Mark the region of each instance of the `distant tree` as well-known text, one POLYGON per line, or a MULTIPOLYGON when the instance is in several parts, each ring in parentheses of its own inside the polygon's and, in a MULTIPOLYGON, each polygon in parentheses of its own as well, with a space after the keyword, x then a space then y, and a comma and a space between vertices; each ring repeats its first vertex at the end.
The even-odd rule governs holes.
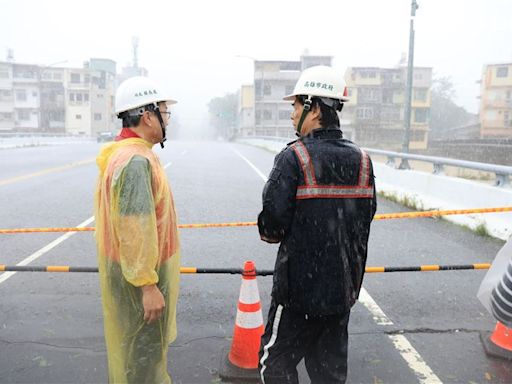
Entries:
POLYGON ((450 77, 439 77, 433 79, 432 92, 432 98, 430 116, 430 130, 431 128, 430 138, 435 139, 444 138, 443 131, 462 126, 469 124, 473 121, 475 116, 462 107, 457 105, 454 101, 455 95, 455 91, 453 83, 450 77))
POLYGON ((229 140, 234 134, 237 122, 238 100, 238 95, 235 93, 228 93, 222 97, 217 97, 210 100, 208 105, 211 121, 217 132, 217 134, 229 140))

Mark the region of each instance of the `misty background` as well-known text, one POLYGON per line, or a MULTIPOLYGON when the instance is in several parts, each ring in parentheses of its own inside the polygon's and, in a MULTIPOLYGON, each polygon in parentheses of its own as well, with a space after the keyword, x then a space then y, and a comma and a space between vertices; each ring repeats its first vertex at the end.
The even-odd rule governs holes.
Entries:
MULTIPOLYGON (((0 27, 0 54, 5 55, 11 50, 15 62, 45 65, 58 62, 67 67, 81 67, 90 57, 107 58, 116 61, 118 70, 132 62, 132 35, 139 38, 138 58, 140 66, 147 69, 150 77, 161 82, 179 102, 174 108, 174 122, 180 125, 180 133, 185 137, 201 136, 209 127, 207 103, 213 98, 237 92, 241 85, 253 83, 253 60, 295 60, 307 50, 312 55, 333 55, 333 65, 342 75, 348 66, 394 67, 408 50, 410 0, 375 0, 311 2, 301 1, 189 1, 154 1, 150 3, 132 0, 111 2, 92 0, 86 2, 70 1, 1 0, 2 20, 0 27)), ((484 64, 512 61, 512 24, 510 18, 512 3, 508 0, 420 0, 415 20, 415 66, 432 67, 434 78, 448 78, 453 85, 453 101, 472 114, 478 113, 479 81, 484 64)))

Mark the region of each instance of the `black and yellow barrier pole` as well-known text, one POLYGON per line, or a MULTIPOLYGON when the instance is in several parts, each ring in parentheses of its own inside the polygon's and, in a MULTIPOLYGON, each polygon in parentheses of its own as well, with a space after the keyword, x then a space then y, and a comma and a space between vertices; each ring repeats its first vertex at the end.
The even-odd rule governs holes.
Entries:
MULTIPOLYGON (((370 273, 399 272, 421 272, 444 271, 467 270, 477 270, 490 269, 491 263, 474 263, 476 264, 458 265, 427 265, 415 266, 393 267, 366 267, 365 272, 370 273)), ((5 272, 9 271, 16 272, 63 272, 98 273, 98 267, 92 267, 55 266, 14 266, 0 265, 0 272, 5 272)), ((238 268, 210 268, 180 267, 180 273, 185 274, 242 274, 244 269, 238 268)), ((264 276, 273 275, 273 270, 257 270, 255 275, 264 276)))

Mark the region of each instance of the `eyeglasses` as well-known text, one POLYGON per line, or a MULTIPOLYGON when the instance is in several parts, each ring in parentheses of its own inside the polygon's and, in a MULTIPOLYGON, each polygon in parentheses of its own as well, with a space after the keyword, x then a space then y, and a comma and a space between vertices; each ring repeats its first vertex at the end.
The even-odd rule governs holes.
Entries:
POLYGON ((161 116, 166 115, 169 120, 171 116, 171 112, 169 111, 160 111, 160 114, 163 115, 161 116))

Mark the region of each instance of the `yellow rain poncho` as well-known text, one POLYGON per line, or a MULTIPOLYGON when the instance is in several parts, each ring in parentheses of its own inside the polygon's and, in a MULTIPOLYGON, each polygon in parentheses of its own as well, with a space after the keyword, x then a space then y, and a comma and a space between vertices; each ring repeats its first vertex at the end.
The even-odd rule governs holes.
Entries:
POLYGON ((157 384, 171 382, 167 369, 167 354, 169 343, 176 339, 176 305, 178 296, 180 259, 176 216, 172 196, 164 170, 152 149, 152 144, 140 138, 130 138, 103 146, 97 160, 100 171, 95 197, 96 237, 103 306, 105 338, 107 347, 109 383, 157 384), (143 321, 144 311, 140 286, 156 284, 165 298, 165 309, 160 319, 148 325, 143 321))

